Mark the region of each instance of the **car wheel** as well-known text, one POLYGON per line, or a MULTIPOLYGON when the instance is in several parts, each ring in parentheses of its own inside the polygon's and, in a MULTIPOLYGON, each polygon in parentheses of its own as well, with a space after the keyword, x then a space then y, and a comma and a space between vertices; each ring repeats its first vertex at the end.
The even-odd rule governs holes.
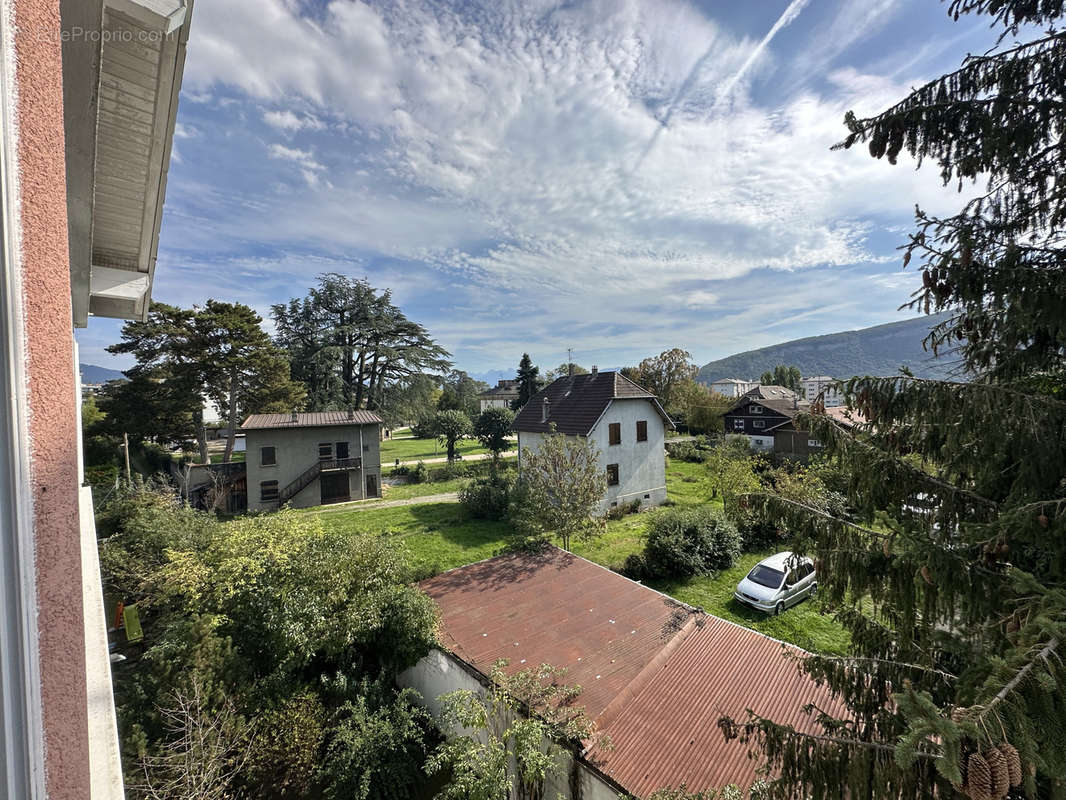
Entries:
POLYGON ((814 598, 816 594, 818 586, 818 583, 813 583, 810 589, 809 593, 809 597, 814 598))
POLYGON ((785 609, 785 605, 783 601, 781 601, 776 604, 774 612, 774 616, 780 616, 785 609))

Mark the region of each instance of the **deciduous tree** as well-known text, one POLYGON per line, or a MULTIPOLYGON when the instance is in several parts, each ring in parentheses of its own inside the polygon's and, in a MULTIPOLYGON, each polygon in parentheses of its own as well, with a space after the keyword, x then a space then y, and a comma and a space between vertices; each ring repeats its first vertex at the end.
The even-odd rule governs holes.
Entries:
POLYGON ((586 540, 602 532, 604 520, 592 516, 606 491, 606 476, 599 462, 599 453, 595 445, 586 438, 552 433, 543 437, 537 449, 524 449, 521 454, 520 476, 514 518, 517 536, 523 543, 548 542, 553 535, 559 537, 563 548, 569 550, 572 538, 586 540))
POLYGON ((654 357, 643 359, 638 368, 639 378, 638 383, 656 395, 664 406, 669 407, 674 403, 674 391, 686 381, 695 380, 699 370, 692 362, 692 354, 680 348, 673 348, 654 357))
POLYGON ((454 461, 456 456, 456 446, 459 441, 470 436, 473 432, 473 426, 469 417, 462 411, 455 409, 438 411, 434 417, 433 428, 441 444, 446 446, 448 462, 454 461))
POLYGON ((474 424, 473 433, 481 444, 492 453, 494 462, 499 460, 500 454, 511 447, 513 443, 510 438, 515 415, 510 409, 494 407, 486 410, 479 415, 474 424))

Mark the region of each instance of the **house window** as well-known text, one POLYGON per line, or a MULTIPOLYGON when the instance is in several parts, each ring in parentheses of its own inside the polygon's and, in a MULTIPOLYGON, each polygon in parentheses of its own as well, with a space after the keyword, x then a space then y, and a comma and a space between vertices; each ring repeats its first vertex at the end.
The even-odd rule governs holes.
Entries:
POLYGON ((641 421, 637 421, 636 426, 636 441, 640 442, 644 442, 648 440, 648 422, 643 420, 641 421))
POLYGON ((754 414, 763 414, 763 408, 758 405, 751 405, 749 409, 749 413, 754 414))
POLYGON ((261 455, 260 466, 274 466, 277 464, 276 457, 276 448, 273 446, 261 447, 261 455))
POLYGON ((609 445, 617 445, 621 444, 621 423, 610 423, 608 427, 609 431, 609 445))
POLYGON ((349 442, 336 442, 336 458, 339 460, 349 458, 349 442))
POLYGON ((271 481, 264 481, 260 483, 260 501, 265 503, 268 502, 276 502, 279 497, 279 483, 276 479, 271 481))
POLYGON ((744 430, 745 424, 743 419, 739 418, 734 418, 734 430, 744 430))
POLYGON ((365 452, 369 452, 370 450, 370 444, 364 444, 363 447, 363 451, 365 452))
POLYGON ((754 420, 752 424, 754 428, 758 428, 761 429, 765 427, 765 420, 754 420))
POLYGON ((319 458, 319 462, 331 461, 333 458, 333 444, 328 442, 318 444, 319 458))
POLYGON ((817 439, 808 439, 808 447, 813 447, 818 448, 822 447, 822 443, 817 439))
POLYGON ((607 486, 615 486, 619 485, 619 464, 610 464, 606 466, 607 480, 607 486))

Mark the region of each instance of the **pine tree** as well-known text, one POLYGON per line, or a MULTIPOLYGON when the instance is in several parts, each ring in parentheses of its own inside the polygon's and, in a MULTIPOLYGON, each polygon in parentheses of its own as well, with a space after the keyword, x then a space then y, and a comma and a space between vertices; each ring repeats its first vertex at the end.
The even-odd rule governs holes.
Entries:
POLYGON ((529 399, 543 388, 543 382, 540 377, 538 367, 534 365, 528 353, 524 353, 520 361, 516 377, 518 383, 519 397, 512 402, 512 409, 518 411, 525 406, 529 399))
POLYGON ((773 495, 751 498, 754 510, 793 530, 795 550, 816 557, 821 595, 851 634, 853 654, 848 658, 808 657, 801 668, 836 691, 843 708, 810 710, 817 735, 761 717, 719 721, 724 732, 757 746, 779 779, 771 788, 774 796, 825 798, 1002 798, 1008 791, 1032 797, 1066 797, 1066 475, 1066 182, 1066 96, 1066 33, 1057 29, 1065 13, 1063 0, 954 0, 951 16, 984 15, 1004 32, 996 49, 917 89, 894 107, 868 120, 847 114, 845 148, 866 142, 872 155, 895 163, 900 153, 937 161, 944 183, 986 182, 984 191, 954 216, 941 219, 920 210, 903 262, 918 261, 924 282, 911 303, 924 313, 950 312, 925 341, 929 349, 956 352, 970 382, 941 382, 902 377, 852 379, 845 386, 847 401, 870 421, 855 432, 843 429, 816 412, 801 419, 851 473, 849 499, 856 515, 843 519, 773 495), (1039 29, 1044 32, 1024 44, 1013 37, 1039 29))

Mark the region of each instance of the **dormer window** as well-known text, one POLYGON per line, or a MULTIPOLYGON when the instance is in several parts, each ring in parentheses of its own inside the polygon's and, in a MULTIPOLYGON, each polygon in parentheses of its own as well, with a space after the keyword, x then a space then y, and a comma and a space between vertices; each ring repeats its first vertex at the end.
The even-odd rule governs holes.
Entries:
POLYGON ((755 414, 763 414, 763 407, 758 405, 751 405, 748 413, 755 414))

